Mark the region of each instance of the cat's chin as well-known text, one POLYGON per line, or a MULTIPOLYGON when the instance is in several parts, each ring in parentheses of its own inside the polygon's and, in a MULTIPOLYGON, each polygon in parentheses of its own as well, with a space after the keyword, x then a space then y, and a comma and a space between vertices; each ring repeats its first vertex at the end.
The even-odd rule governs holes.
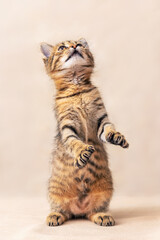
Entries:
POLYGON ((78 57, 84 58, 82 54, 77 50, 74 50, 68 57, 65 61, 66 62, 70 60, 72 58, 77 56, 78 57))
POLYGON ((85 63, 84 57, 83 59, 80 55, 76 54, 74 55, 69 59, 66 61, 64 61, 63 66, 65 68, 69 68, 77 66, 79 66, 85 63))

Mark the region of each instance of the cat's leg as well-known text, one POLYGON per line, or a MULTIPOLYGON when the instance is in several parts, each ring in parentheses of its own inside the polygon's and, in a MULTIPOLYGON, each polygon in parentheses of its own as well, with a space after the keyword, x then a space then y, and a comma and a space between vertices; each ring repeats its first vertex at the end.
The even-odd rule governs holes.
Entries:
POLYGON ((75 159, 74 165, 80 168, 84 167, 87 163, 90 157, 94 151, 95 151, 94 146, 90 145, 87 144, 82 141, 79 136, 78 129, 76 129, 76 127, 72 121, 70 124, 68 124, 62 125, 61 130, 62 141, 67 153, 75 159))
POLYGON ((64 198, 62 194, 59 194, 60 191, 56 191, 58 192, 56 193, 49 192, 49 195, 51 207, 51 211, 49 215, 47 216, 46 220, 46 224, 49 226, 58 226, 63 224, 63 223, 71 218, 71 214, 69 208, 69 199, 65 198, 64 198))
POLYGON ((95 190, 95 193, 92 193, 91 198, 92 203, 92 207, 93 207, 91 211, 86 215, 88 219, 97 224, 101 226, 111 226, 115 225, 115 222, 113 218, 109 212, 108 210, 110 201, 112 196, 113 190, 113 189, 110 185, 110 188, 106 191, 98 192, 98 194, 95 190))
POLYGON ((97 134, 99 139, 104 142, 109 142, 115 145, 119 145, 124 148, 128 148, 129 146, 129 145, 124 136, 120 133, 116 131, 113 124, 109 122, 107 114, 103 114, 103 116, 98 119, 98 129, 97 134))

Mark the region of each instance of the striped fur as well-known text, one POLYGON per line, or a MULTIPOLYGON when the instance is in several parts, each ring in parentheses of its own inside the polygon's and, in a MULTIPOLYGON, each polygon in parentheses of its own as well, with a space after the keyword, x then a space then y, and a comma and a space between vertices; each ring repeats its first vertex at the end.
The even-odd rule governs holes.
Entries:
POLYGON ((60 43, 53 47, 42 42, 41 49, 44 56, 44 61, 47 73, 54 81, 57 91, 55 101, 55 110, 57 122, 57 135, 55 139, 55 150, 53 154, 52 169, 52 173, 49 182, 49 196, 51 207, 51 212, 47 219, 48 226, 56 226, 61 224, 68 219, 74 216, 84 216, 98 224, 107 226, 115 224, 113 218, 107 213, 109 204, 113 191, 113 186, 111 173, 108 164, 108 159, 104 144, 105 141, 128 148, 128 144, 123 135, 115 131, 113 124, 109 121, 107 113, 99 92, 97 88, 92 83, 90 79, 94 65, 94 60, 87 43, 83 38, 78 41, 68 41, 60 43))

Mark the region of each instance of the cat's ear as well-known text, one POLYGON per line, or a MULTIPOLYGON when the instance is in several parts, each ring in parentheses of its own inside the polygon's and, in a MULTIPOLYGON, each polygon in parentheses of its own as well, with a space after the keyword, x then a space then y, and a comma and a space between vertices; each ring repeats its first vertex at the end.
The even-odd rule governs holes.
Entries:
POLYGON ((89 48, 89 46, 87 42, 84 38, 81 38, 77 41, 80 42, 81 42, 84 47, 89 48))
POLYGON ((43 41, 40 45, 40 47, 41 51, 46 58, 49 58, 53 50, 53 46, 44 42, 43 41))

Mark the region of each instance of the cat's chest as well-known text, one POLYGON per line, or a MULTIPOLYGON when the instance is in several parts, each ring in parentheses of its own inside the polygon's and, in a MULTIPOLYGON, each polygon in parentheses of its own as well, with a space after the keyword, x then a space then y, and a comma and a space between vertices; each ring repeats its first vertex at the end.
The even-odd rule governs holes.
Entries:
POLYGON ((93 104, 92 105, 92 101, 84 100, 82 99, 78 107, 86 120, 89 125, 91 125, 95 123, 96 123, 96 110, 93 104))

